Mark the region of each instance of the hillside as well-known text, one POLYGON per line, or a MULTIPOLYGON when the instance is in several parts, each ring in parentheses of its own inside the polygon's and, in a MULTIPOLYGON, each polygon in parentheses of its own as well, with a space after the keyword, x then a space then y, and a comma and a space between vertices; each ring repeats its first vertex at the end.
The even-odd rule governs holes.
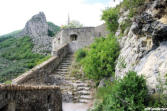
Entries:
POLYGON ((48 24, 48 36, 52 37, 56 35, 60 30, 60 27, 51 22, 47 22, 48 24))
POLYGON ((13 37, 17 36, 22 30, 18 30, 14 31, 10 33, 0 36, 0 38, 11 37, 9 36, 13 37))
MULTIPOLYGON (((167 9, 167 0, 123 0, 119 5, 113 8, 108 8, 103 11, 102 20, 104 20, 110 33, 107 37, 97 39, 93 44, 86 48, 81 50, 77 51, 75 55, 77 64, 82 65, 75 70, 79 73, 81 68, 84 73, 85 77, 93 80, 97 85, 96 100, 95 105, 92 111, 142 111, 150 107, 156 108, 158 107, 163 108, 167 108, 167 102, 166 100, 167 96, 166 92, 167 82, 167 37, 167 15, 166 17, 167 9)), ((80 76, 81 75, 73 74, 76 76, 80 76)))
POLYGON ((10 80, 27 71, 43 61, 44 61, 50 57, 51 43, 52 38, 60 29, 60 27, 50 22, 47 22, 44 14, 40 13, 32 17, 27 23, 26 27, 22 30, 15 31, 11 33, 4 35, 0 36, 0 82, 4 82, 8 80, 10 80), (39 25, 42 28, 38 28, 39 25))
POLYGON ((0 82, 6 82, 4 81, 9 80, 30 69, 41 62, 47 59, 48 59, 49 56, 46 56, 35 53, 32 52, 33 45, 31 40, 30 37, 20 37, 18 38, 12 37, 9 38, 1 42, 0 43, 0 82))
POLYGON ((52 46, 52 42, 53 38, 50 36, 54 36, 57 31, 58 29, 59 31, 59 27, 55 25, 54 24, 49 22, 49 23, 47 22, 45 14, 42 12, 39 13, 35 15, 28 21, 27 22, 24 28, 18 35, 19 36, 29 36, 31 38, 34 45, 33 50, 33 52, 41 54, 46 55, 50 53, 51 53, 52 46))

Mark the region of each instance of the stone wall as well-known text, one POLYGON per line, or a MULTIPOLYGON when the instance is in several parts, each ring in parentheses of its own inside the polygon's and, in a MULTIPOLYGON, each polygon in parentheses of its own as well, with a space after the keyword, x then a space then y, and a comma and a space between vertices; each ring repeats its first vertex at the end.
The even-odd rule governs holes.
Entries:
POLYGON ((70 52, 75 52, 77 50, 86 46, 88 46, 93 42, 96 37, 106 36, 105 35, 109 32, 107 32, 104 24, 102 25, 101 25, 97 27, 90 27, 74 28, 64 29, 59 32, 56 36, 52 43, 52 52, 57 49, 64 44, 67 44, 68 42, 69 46, 70 52), (72 38, 73 37, 75 38, 72 38))
POLYGON ((13 84, 30 84, 35 85, 44 84, 49 80, 47 80, 49 75, 56 69, 61 61, 62 61, 63 57, 65 57, 68 53, 68 44, 67 44, 65 45, 64 45, 56 51, 54 52, 54 56, 50 58, 50 59, 39 65, 35 67, 29 71, 25 73, 13 80, 12 81, 13 84))
POLYGON ((9 85, 0 85, 0 111, 62 111, 62 99, 61 92, 59 88, 54 86, 31 86, 9 85))
POLYGON ((100 25, 96 27, 95 26, 95 31, 96 37, 102 37, 100 36, 104 37, 109 34, 109 32, 106 27, 106 24, 101 24, 103 25, 100 25))

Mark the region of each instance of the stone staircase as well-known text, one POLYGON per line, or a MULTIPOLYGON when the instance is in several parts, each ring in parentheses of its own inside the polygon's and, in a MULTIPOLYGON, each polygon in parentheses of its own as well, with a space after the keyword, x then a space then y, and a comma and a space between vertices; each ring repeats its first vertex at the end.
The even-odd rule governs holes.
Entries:
POLYGON ((64 58, 62 62, 56 70, 50 77, 52 79, 51 82, 52 85, 56 85, 60 86, 61 90, 62 90, 62 94, 63 102, 66 103, 80 103, 89 104, 93 99, 92 92, 93 94, 93 89, 91 87, 91 81, 87 80, 83 80, 79 79, 79 80, 74 77, 70 76, 69 69, 72 63, 73 59, 73 55, 71 53, 64 58))

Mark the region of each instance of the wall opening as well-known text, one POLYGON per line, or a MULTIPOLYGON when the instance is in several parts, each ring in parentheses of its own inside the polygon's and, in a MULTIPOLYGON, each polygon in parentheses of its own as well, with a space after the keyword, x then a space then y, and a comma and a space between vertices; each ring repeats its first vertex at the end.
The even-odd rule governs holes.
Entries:
POLYGON ((70 34, 70 40, 72 41, 76 41, 78 37, 76 34, 72 34, 71 36, 70 34))
POLYGON ((47 98, 47 103, 50 103, 51 101, 51 95, 48 95, 47 98))

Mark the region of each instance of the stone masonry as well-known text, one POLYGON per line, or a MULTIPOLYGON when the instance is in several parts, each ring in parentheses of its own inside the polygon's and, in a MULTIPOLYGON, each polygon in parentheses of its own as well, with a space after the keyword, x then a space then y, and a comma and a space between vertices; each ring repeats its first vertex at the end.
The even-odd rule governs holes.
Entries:
MULTIPOLYGON (((106 31, 105 24, 95 27, 89 27, 73 28, 63 29, 57 34, 55 38, 52 42, 52 52, 53 52, 63 45, 68 43, 69 45, 69 51, 71 52, 75 52, 77 50, 86 46, 88 46, 96 39, 94 38, 100 37, 104 37, 109 33, 106 31)), ((53 56, 53 53, 52 54, 53 56)))
POLYGON ((55 86, 36 86, 10 85, 0 85, 0 111, 50 111, 62 111, 62 103, 61 92, 59 88, 55 86))

